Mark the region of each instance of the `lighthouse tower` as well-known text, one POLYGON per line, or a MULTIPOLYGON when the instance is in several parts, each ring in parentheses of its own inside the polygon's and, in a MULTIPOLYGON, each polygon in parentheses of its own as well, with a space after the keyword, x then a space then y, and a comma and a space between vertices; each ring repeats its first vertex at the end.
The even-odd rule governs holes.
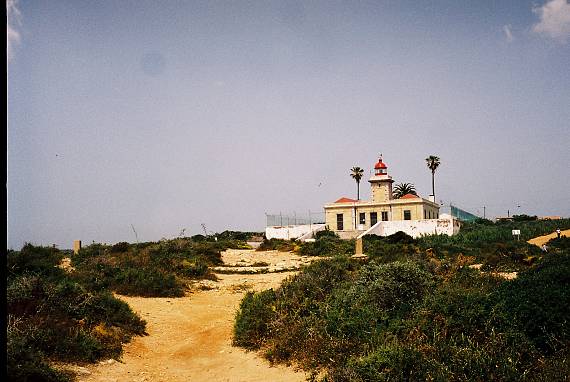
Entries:
POLYGON ((375 174, 368 180, 371 184, 372 194, 372 201, 380 203, 385 202, 389 202, 392 198, 392 185, 393 181, 391 176, 388 175, 387 170, 387 166, 382 160, 382 155, 380 155, 378 162, 374 165, 375 174))

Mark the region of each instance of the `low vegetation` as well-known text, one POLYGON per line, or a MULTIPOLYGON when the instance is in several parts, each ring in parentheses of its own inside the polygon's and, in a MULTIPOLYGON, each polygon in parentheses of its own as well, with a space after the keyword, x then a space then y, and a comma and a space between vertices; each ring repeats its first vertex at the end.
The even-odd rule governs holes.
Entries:
POLYGON ((348 255, 354 253, 355 241, 353 240, 341 240, 334 232, 327 230, 320 231, 315 234, 315 241, 311 242, 303 243, 297 252, 301 255, 308 256, 325 256, 348 255))
POLYGON ((264 239, 263 241, 256 250, 259 251, 269 251, 274 250, 282 252, 287 252, 294 251, 298 250, 299 246, 294 240, 289 240, 277 239, 273 238, 271 239, 264 239))
POLYGON ((310 250, 312 255, 323 255, 325 250, 332 258, 315 262, 274 290, 247 294, 241 303, 234 326, 234 343, 247 349, 260 350, 272 362, 294 362, 325 381, 364 381, 421 380, 457 381, 470 380, 565 380, 570 373, 570 321, 570 252, 566 237, 548 242, 548 253, 525 243, 523 239, 567 228, 569 221, 546 222, 529 220, 524 222, 493 224, 478 222, 467 226, 463 233, 455 237, 428 237, 417 240, 400 233, 387 238, 365 237, 364 252, 370 257, 366 263, 349 259, 341 242, 319 247, 312 243, 303 244, 298 252, 310 250), (468 266, 482 262, 482 270, 517 270, 518 278, 509 281, 468 266), (521 241, 512 238, 510 229, 521 229, 521 241))
POLYGON ((176 297, 183 296, 187 288, 188 282, 193 279, 215 279, 215 275, 210 271, 209 267, 222 264, 221 252, 229 248, 238 249, 250 248, 241 238, 249 238, 248 233, 238 233, 229 231, 213 236, 207 236, 197 235, 190 238, 181 238, 139 244, 119 243, 112 245, 95 244, 82 248, 78 255, 72 256, 72 263, 76 270, 75 275, 84 284, 95 289, 106 289, 125 295, 151 297, 176 297))
POLYGON ((227 231, 220 234, 134 244, 123 242, 112 245, 94 244, 85 247, 76 255, 50 247, 40 247, 27 244, 19 251, 7 251, 7 370, 10 381, 66 381, 72 379, 72 375, 52 366, 55 362, 91 362, 108 358, 118 358, 122 351, 122 344, 129 341, 132 336, 145 334, 145 322, 131 310, 127 304, 114 297, 113 293, 136 296, 183 296, 189 280, 199 278, 215 278, 208 266, 221 264, 221 251, 230 248, 249 248, 245 242, 253 234, 227 231), (65 257, 71 257, 73 269, 63 269, 60 264, 65 257))
POLYGON ((95 361, 103 358, 118 357, 121 353, 122 343, 129 341, 131 336, 144 334, 145 322, 132 312, 127 304, 117 299, 107 290, 97 290, 89 288, 71 275, 57 266, 65 254, 57 249, 26 245, 19 251, 8 251, 7 258, 7 371, 10 381, 62 381, 69 380, 71 376, 67 373, 54 369, 51 365, 51 361, 95 361))

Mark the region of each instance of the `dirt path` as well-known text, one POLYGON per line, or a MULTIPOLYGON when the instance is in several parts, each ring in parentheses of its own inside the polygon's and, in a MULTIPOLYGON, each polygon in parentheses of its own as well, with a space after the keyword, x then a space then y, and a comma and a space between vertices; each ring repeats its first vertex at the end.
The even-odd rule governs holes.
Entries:
MULTIPOLYGON (((121 362, 109 361, 83 368, 78 380, 83 382, 132 381, 205 381, 209 382, 230 381, 281 381, 286 382, 303 381, 307 378, 304 373, 282 366, 272 366, 255 353, 231 346, 232 331, 235 313, 246 290, 262 290, 277 286, 287 277, 295 273, 281 271, 277 273, 245 274, 219 274, 219 282, 205 282, 201 285, 214 289, 196 292, 182 298, 162 298, 120 297, 147 321, 148 336, 135 338, 125 346, 121 362)), ((262 261, 272 266, 287 264, 287 267, 308 261, 292 254, 276 252, 254 254, 249 251, 231 251, 224 253, 224 263, 232 265, 262 261)))
MULTIPOLYGON (((547 235, 537 237, 529 240, 528 243, 536 245, 540 247, 544 244, 548 242, 550 240, 557 237, 556 231, 552 233, 547 235)), ((562 230, 561 233, 561 237, 564 236, 570 237, 570 229, 566 230, 562 230)))

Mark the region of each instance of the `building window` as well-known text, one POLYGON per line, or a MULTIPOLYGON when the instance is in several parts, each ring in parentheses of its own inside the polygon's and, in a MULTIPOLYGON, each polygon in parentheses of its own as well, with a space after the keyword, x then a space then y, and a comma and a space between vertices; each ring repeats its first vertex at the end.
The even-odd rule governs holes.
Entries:
POLYGON ((387 211, 383 211, 381 214, 382 221, 388 221, 388 213, 387 211))
POLYGON ((370 215, 370 222, 371 226, 375 225, 377 222, 377 213, 375 212, 371 212, 370 215))
POLYGON ((343 214, 337 214, 337 230, 342 231, 343 229, 343 214))
POLYGON ((359 224, 364 225, 366 224, 365 215, 365 213, 359 213, 359 224))
POLYGON ((427 219, 427 212, 428 211, 424 210, 424 219, 427 219))
POLYGON ((404 220, 411 220, 411 210, 404 210, 404 220))

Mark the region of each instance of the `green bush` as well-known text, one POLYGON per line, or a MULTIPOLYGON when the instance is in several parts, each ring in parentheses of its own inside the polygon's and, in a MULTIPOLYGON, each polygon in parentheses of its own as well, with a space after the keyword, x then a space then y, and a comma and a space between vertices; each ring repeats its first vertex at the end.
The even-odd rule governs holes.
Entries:
POLYGON ((350 255, 354 254, 355 248, 355 240, 341 240, 338 236, 325 234, 316 238, 315 242, 306 242, 301 244, 298 253, 303 256, 327 256, 329 257, 343 255, 350 255))
POLYGON ((25 244, 20 251, 9 250, 7 254, 7 264, 8 278, 28 272, 48 277, 52 276, 55 277, 61 276, 64 271, 56 266, 60 263, 64 256, 62 252, 55 248, 51 247, 46 247, 34 246, 30 244, 25 244))
POLYGON ((74 273, 70 274, 57 267, 61 253, 54 248, 34 247, 26 244, 22 251, 10 251, 8 263, 7 304, 8 322, 7 367, 9 379, 21 381, 43 380, 50 381, 64 381, 70 379, 70 375, 57 371, 50 366, 50 361, 95 361, 105 357, 119 357, 122 351, 122 344, 130 340, 133 335, 144 334, 145 322, 133 312, 127 304, 113 297, 110 292, 94 289, 82 283, 74 273))
POLYGON ((333 231, 327 228, 325 230, 319 231, 315 233, 315 239, 318 239, 316 240, 326 237, 335 238, 339 238, 339 236, 333 231))
POLYGON ((428 376, 426 360, 418 350, 407 348, 397 344, 386 344, 376 349, 363 357, 351 357, 348 361, 345 367, 335 368, 329 377, 335 381, 381 382, 386 381, 412 381, 429 380, 428 376))
POLYGON ((195 241, 190 238, 178 238, 171 240, 162 240, 156 243, 133 244, 119 243, 112 246, 95 244, 82 248, 78 255, 72 258, 75 267, 74 278, 94 289, 108 289, 126 295, 145 296, 178 297, 184 295, 189 279, 204 278, 215 278, 209 267, 221 264, 221 251, 230 248, 242 246, 242 242, 234 240, 218 241, 195 241))
POLYGON ((271 238, 273 239, 264 239, 260 246, 255 250, 259 251, 278 250, 276 251, 287 252, 292 251, 296 248, 293 241, 271 238))
POLYGON ((234 327, 234 337, 233 341, 234 345, 241 346, 248 349, 257 349, 261 344, 268 331, 268 323, 271 322, 275 309, 274 303, 275 301, 275 295, 274 290, 270 289, 259 293, 248 292, 241 302, 236 317, 234 327))
POLYGON ((456 235, 451 236, 443 235, 429 235, 418 239, 418 242, 427 247, 435 247, 444 243, 449 243, 478 246, 490 243, 511 242, 518 240, 512 234, 513 229, 521 230, 520 241, 526 241, 538 236, 553 233, 557 228, 564 229, 570 229, 570 219, 555 220, 522 221, 514 222, 500 222, 491 224, 479 221, 462 223, 461 231, 456 235))
POLYGON ((517 329, 523 332, 536 347, 548 353, 554 352, 563 347, 570 345, 570 289, 570 253, 547 255, 541 263, 534 268, 520 274, 518 278, 508 283, 502 284, 497 293, 501 306, 508 314, 508 320, 515 325, 517 329))
POLYGON ((567 252, 570 251, 570 237, 563 236, 560 238, 556 238, 549 240, 547 244, 547 248, 552 249, 563 250, 567 252))
POLYGON ((350 345, 343 352, 355 351, 351 347, 361 348, 361 343, 366 344, 375 337, 381 335, 392 325, 393 321, 405 316, 415 304, 423 299, 423 297, 434 284, 433 276, 425 270, 417 263, 408 262, 404 263, 396 262, 388 264, 380 264, 372 263, 361 268, 356 279, 346 285, 336 289, 326 302, 326 309, 324 313, 326 321, 326 331, 330 336, 345 339, 350 339, 350 345))
MULTIPOLYGON (((484 223, 469 225, 463 239, 435 237, 411 241, 405 237, 395 240, 373 237, 364 237, 364 251, 369 257, 368 264, 352 261, 345 255, 314 263, 286 281, 265 300, 260 294, 249 295, 246 305, 251 309, 240 311, 240 331, 245 334, 250 327, 254 342, 245 345, 261 350, 273 362, 295 362, 314 373, 324 371, 323 381, 375 381, 424 380, 454 381, 477 380, 565 380, 570 373, 568 354, 570 347, 570 255, 565 241, 550 242, 553 250, 545 256, 538 247, 500 235, 509 224, 484 223), (483 270, 518 270, 518 278, 508 281, 469 267, 474 262, 484 263, 483 270), (488 229, 500 231, 485 237, 488 229)), ((336 238, 325 235, 309 245, 303 244, 300 251, 317 254, 333 251, 314 246, 319 240, 329 244, 336 238)), ((527 231, 545 233, 552 226, 537 222, 524 222, 527 231)))
POLYGON ((23 382, 32 381, 67 382, 72 380, 71 376, 63 373, 51 367, 44 353, 37 348, 32 339, 26 332, 30 331, 21 324, 13 322, 15 316, 8 316, 7 341, 6 347, 7 355, 7 365, 6 365, 8 380, 13 381, 23 382))
POLYGON ((158 270, 152 270, 144 268, 139 269, 135 268, 127 268, 117 274, 110 287, 118 293, 125 295, 133 295, 147 297, 180 297, 184 295, 185 285, 180 282, 174 275, 158 270))

